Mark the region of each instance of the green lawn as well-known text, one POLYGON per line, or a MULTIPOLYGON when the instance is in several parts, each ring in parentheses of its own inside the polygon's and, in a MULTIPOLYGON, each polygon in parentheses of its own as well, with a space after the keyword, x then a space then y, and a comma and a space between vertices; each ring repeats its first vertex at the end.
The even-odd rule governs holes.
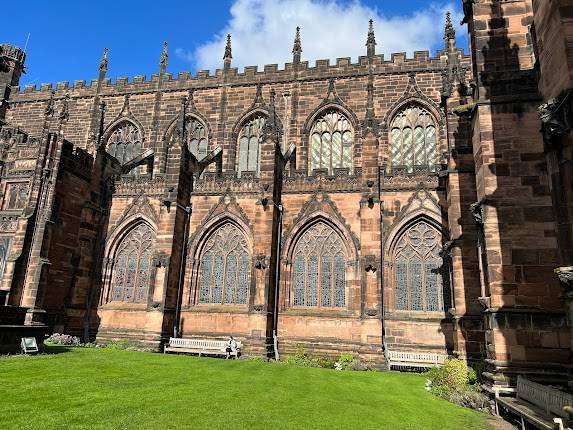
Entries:
POLYGON ((487 417, 436 398, 425 391, 423 376, 390 372, 341 372, 332 370, 306 368, 245 360, 229 360, 102 349, 51 347, 56 354, 27 357, 17 356, 0 358, 0 429, 155 429, 328 429, 488 429, 487 417))

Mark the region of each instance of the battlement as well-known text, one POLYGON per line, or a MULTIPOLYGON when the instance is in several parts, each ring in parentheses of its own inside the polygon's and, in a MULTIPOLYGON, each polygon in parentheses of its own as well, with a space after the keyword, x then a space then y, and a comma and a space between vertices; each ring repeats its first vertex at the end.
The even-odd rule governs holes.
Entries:
MULTIPOLYGON (((262 70, 257 66, 246 66, 240 72, 239 68, 217 69, 213 73, 209 70, 198 70, 194 76, 188 71, 179 72, 175 77, 170 73, 154 74, 149 77, 144 75, 137 75, 132 78, 122 76, 115 79, 105 78, 100 85, 100 95, 114 95, 118 92, 123 93, 142 93, 157 91, 157 83, 161 78, 161 91, 170 91, 185 90, 191 87, 200 89, 223 85, 250 85, 260 83, 286 82, 296 80, 314 80, 368 75, 370 68, 370 58, 361 55, 356 63, 349 57, 339 57, 332 65, 329 59, 318 59, 312 67, 308 60, 297 63, 286 63, 282 69, 278 64, 268 64, 263 66, 262 70)), ((393 53, 388 61, 383 54, 372 56, 371 70, 374 75, 383 74, 408 73, 414 71, 438 71, 444 67, 447 56, 445 50, 440 50, 432 57, 429 51, 415 51, 410 58, 405 52, 393 53)), ((83 80, 75 80, 71 86, 69 82, 59 82, 54 86, 48 83, 38 87, 32 84, 27 85, 22 89, 14 87, 12 101, 22 101, 49 98, 52 91, 56 91, 56 97, 69 93, 71 97, 82 97, 95 95, 98 80, 87 82, 83 80)), ((463 49, 459 49, 463 63, 470 64, 470 57, 464 54, 463 49)))
POLYGON ((23 64, 25 60, 26 56, 25 52, 21 49, 15 46, 8 44, 0 44, 0 56, 5 57, 23 64))

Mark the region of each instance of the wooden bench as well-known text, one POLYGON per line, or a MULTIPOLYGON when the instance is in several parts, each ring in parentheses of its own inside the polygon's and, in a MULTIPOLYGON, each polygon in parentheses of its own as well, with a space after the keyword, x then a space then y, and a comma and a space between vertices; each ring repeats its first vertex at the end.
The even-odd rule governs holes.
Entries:
POLYGON ((569 426, 573 425, 564 409, 567 406, 573 405, 573 395, 566 393, 562 391, 533 382, 521 376, 518 376, 516 393, 516 397, 502 397, 496 396, 496 409, 502 408, 519 416, 522 430, 526 429, 526 422, 538 429, 546 429, 551 430, 564 427, 557 423, 562 422, 569 426))
POLYGON ((410 351, 386 351, 386 357, 389 369, 394 368, 402 368, 406 367, 411 368, 424 368, 437 367, 443 365, 448 356, 444 354, 410 351))
MULTIPOLYGON (((164 349, 164 353, 170 352, 194 353, 200 355, 226 355, 226 350, 228 341, 221 340, 199 339, 170 338, 169 343, 165 344, 164 349)), ((229 353, 233 356, 238 357, 242 345, 237 340, 237 351, 229 353)))

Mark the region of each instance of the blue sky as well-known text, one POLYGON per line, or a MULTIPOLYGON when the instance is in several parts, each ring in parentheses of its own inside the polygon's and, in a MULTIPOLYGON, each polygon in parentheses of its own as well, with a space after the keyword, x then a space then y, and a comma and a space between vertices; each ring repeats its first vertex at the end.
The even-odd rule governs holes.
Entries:
POLYGON ((353 61, 366 52, 364 47, 369 17, 374 19, 379 52, 385 53, 404 51, 411 57, 414 50, 441 49, 445 10, 452 10, 458 33, 458 44, 467 50, 466 28, 458 27, 461 16, 460 0, 357 0, 353 1, 301 0, 260 0, 172 1, 168 3, 145 1, 134 2, 101 0, 97 2, 78 1, 72 2, 27 0, 23 9, 15 8, 10 19, 5 19, 0 29, 0 43, 11 43, 23 48, 30 33, 27 49, 27 72, 21 80, 21 84, 95 79, 103 47, 110 49, 108 77, 150 75, 157 72, 159 59, 164 39, 169 43, 169 72, 192 71, 221 67, 225 34, 230 31, 233 36, 233 64, 241 69, 245 66, 278 63, 280 68, 291 58, 292 42, 296 25, 301 25, 303 58, 311 63, 320 58, 352 57, 353 61))

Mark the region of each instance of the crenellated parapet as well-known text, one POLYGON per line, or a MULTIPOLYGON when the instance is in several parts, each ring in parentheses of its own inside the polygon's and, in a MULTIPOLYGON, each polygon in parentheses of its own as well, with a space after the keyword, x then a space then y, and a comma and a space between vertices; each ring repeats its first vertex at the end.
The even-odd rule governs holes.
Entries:
MULTIPOLYGON (((345 78, 367 76, 371 66, 371 74, 376 75, 407 74, 412 72, 441 71, 445 64, 445 51, 439 50, 434 57, 427 51, 415 51, 413 57, 409 57, 404 53, 393 53, 388 61, 382 53, 372 57, 360 56, 355 63, 348 57, 337 58, 333 65, 329 59, 318 59, 313 67, 307 60, 299 63, 286 63, 281 70, 278 64, 265 65, 260 70, 258 66, 247 66, 241 71, 237 68, 217 69, 213 75, 209 70, 200 70, 194 75, 188 72, 181 72, 176 76, 170 73, 154 74, 150 77, 138 75, 130 79, 126 77, 119 77, 114 81, 108 78, 103 80, 100 90, 102 96, 124 93, 152 93, 157 91, 157 85, 161 76, 163 92, 187 90, 191 88, 206 89, 218 87, 224 84, 230 86, 254 85, 260 83, 285 83, 297 81, 308 81, 335 78, 345 78)), ((21 102, 48 99, 53 90, 57 98, 69 93, 71 97, 93 97, 96 93, 98 79, 87 82, 79 79, 71 83, 62 81, 55 84, 27 85, 23 88, 13 88, 12 102, 21 102)), ((470 58, 464 55, 463 60, 469 64, 470 58)))
POLYGON ((8 44, 0 44, 0 57, 18 62, 22 64, 25 62, 26 55, 23 50, 15 46, 8 44))

